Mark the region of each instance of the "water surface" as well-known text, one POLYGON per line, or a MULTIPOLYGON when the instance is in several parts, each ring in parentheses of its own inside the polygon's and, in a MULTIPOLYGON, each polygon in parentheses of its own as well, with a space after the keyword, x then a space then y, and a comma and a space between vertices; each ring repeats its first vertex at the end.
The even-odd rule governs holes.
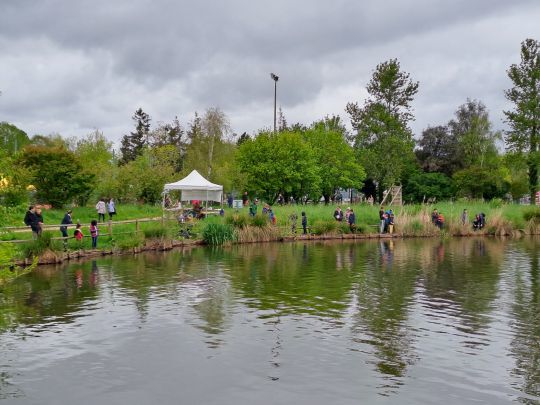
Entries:
POLYGON ((383 241, 247 245, 218 249, 198 249, 124 257, 113 257, 59 267, 45 267, 0 289, 0 402, 8 404, 330 404, 474 404, 540 403, 540 319, 539 242, 535 240, 510 241, 465 238, 442 241, 431 239, 383 241))

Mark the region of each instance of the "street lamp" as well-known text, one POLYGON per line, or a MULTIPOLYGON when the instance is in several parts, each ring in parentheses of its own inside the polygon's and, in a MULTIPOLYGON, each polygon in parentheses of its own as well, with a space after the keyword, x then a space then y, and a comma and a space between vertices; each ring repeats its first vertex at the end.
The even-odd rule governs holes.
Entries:
POLYGON ((279 79, 279 77, 273 73, 270 73, 271 79, 274 80, 275 85, 274 98, 274 134, 276 131, 276 108, 277 90, 277 82, 279 79))

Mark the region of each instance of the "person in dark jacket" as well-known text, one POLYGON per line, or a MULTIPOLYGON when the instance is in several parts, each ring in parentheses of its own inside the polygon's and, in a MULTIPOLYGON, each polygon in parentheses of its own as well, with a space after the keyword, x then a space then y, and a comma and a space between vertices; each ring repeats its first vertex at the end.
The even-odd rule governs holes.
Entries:
POLYGON ((24 218, 24 222, 26 226, 31 226, 32 222, 34 222, 35 214, 35 210, 34 206, 29 206, 24 218))
POLYGON ((351 232, 353 233, 355 232, 356 222, 355 214, 353 209, 351 207, 348 217, 348 221, 351 232))
MULTIPOLYGON (((72 220, 72 210, 68 210, 64 216, 61 223, 63 225, 68 225, 73 223, 72 220)), ((68 228, 67 226, 61 226, 60 229, 63 238, 64 249, 67 249, 68 228)))
POLYGON ((303 231, 303 234, 306 235, 307 233, 307 217, 305 212, 302 212, 301 215, 303 231))
POLYGON ((35 239, 39 239, 37 238, 41 237, 42 231, 42 226, 44 221, 41 213, 41 209, 36 207, 33 221, 30 226, 31 226, 32 231, 34 240, 35 239))
POLYGON ((233 208, 233 194, 231 193, 229 193, 227 199, 228 208, 231 209, 233 208))

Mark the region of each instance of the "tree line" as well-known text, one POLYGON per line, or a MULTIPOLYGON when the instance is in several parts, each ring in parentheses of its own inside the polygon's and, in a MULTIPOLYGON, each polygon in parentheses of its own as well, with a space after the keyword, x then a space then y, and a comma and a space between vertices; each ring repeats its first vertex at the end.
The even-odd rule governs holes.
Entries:
POLYGON ((223 185, 226 191, 244 192, 272 201, 280 194, 287 198, 329 201, 339 188, 355 188, 380 200, 385 190, 394 184, 402 184, 405 202, 419 202, 431 197, 440 200, 456 197, 517 199, 528 193, 533 204, 538 185, 540 106, 540 42, 529 38, 521 44, 521 61, 510 66, 507 72, 514 86, 504 92, 513 108, 504 112, 509 129, 503 133, 494 130, 485 103, 476 99, 467 99, 447 121, 428 127, 415 139, 409 124, 415 119, 412 103, 421 86, 401 66, 396 58, 377 64, 366 88, 369 96, 363 103, 351 102, 345 106, 352 128, 350 132, 340 116, 326 116, 308 125, 297 123, 290 126, 280 108, 278 131, 261 130, 252 135, 233 133, 227 115, 218 108, 209 108, 201 115, 197 114, 185 125, 176 117, 168 123, 160 122, 153 126, 151 117, 139 107, 132 116, 133 130, 123 136, 119 154, 113 148, 113 144, 98 130, 81 139, 63 137, 57 134, 31 137, 15 126, 6 122, 0 123, 0 196, 5 205, 17 205, 25 202, 31 192, 36 200, 58 206, 70 203, 83 204, 100 196, 115 196, 119 201, 160 202, 163 184, 177 179, 195 169, 212 181, 223 185))

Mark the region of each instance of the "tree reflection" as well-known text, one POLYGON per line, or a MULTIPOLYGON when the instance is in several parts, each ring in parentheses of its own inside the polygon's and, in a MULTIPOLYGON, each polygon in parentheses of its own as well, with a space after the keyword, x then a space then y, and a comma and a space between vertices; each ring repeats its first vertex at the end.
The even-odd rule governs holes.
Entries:
POLYGON ((452 325, 463 338, 463 344, 468 348, 477 350, 489 344, 484 335, 492 320, 490 314, 493 310, 493 304, 498 295, 501 268, 503 257, 503 250, 499 241, 487 238, 464 238, 450 241, 438 241, 434 244, 426 244, 421 250, 421 266, 423 277, 422 283, 425 289, 424 294, 430 299, 425 299, 422 303, 425 308, 440 314, 438 320, 446 325, 452 325))
POLYGON ((415 267, 401 265, 411 258, 408 250, 402 247, 402 242, 395 242, 391 240, 381 240, 378 244, 378 249, 372 249, 367 255, 365 268, 360 275, 357 288, 357 311, 354 317, 353 331, 354 335, 353 341, 360 346, 359 350, 364 350, 362 346, 371 346, 375 359, 374 363, 378 372, 387 380, 383 385, 383 394, 387 394, 402 384, 401 378, 405 375, 407 366, 414 363, 416 357, 413 348, 413 338, 409 330, 408 323, 409 308, 413 300, 416 275, 415 267))
POLYGON ((514 298, 512 308, 512 314, 515 320, 513 327, 514 331, 514 338, 511 344, 511 351, 516 360, 516 365, 511 373, 522 381, 522 387, 518 388, 526 394, 535 397, 535 400, 523 396, 519 401, 528 404, 536 403, 540 395, 540 302, 539 297, 540 291, 539 264, 540 256, 538 252, 539 246, 538 240, 525 241, 523 245, 528 257, 529 263, 512 263, 515 269, 514 286, 514 298))

